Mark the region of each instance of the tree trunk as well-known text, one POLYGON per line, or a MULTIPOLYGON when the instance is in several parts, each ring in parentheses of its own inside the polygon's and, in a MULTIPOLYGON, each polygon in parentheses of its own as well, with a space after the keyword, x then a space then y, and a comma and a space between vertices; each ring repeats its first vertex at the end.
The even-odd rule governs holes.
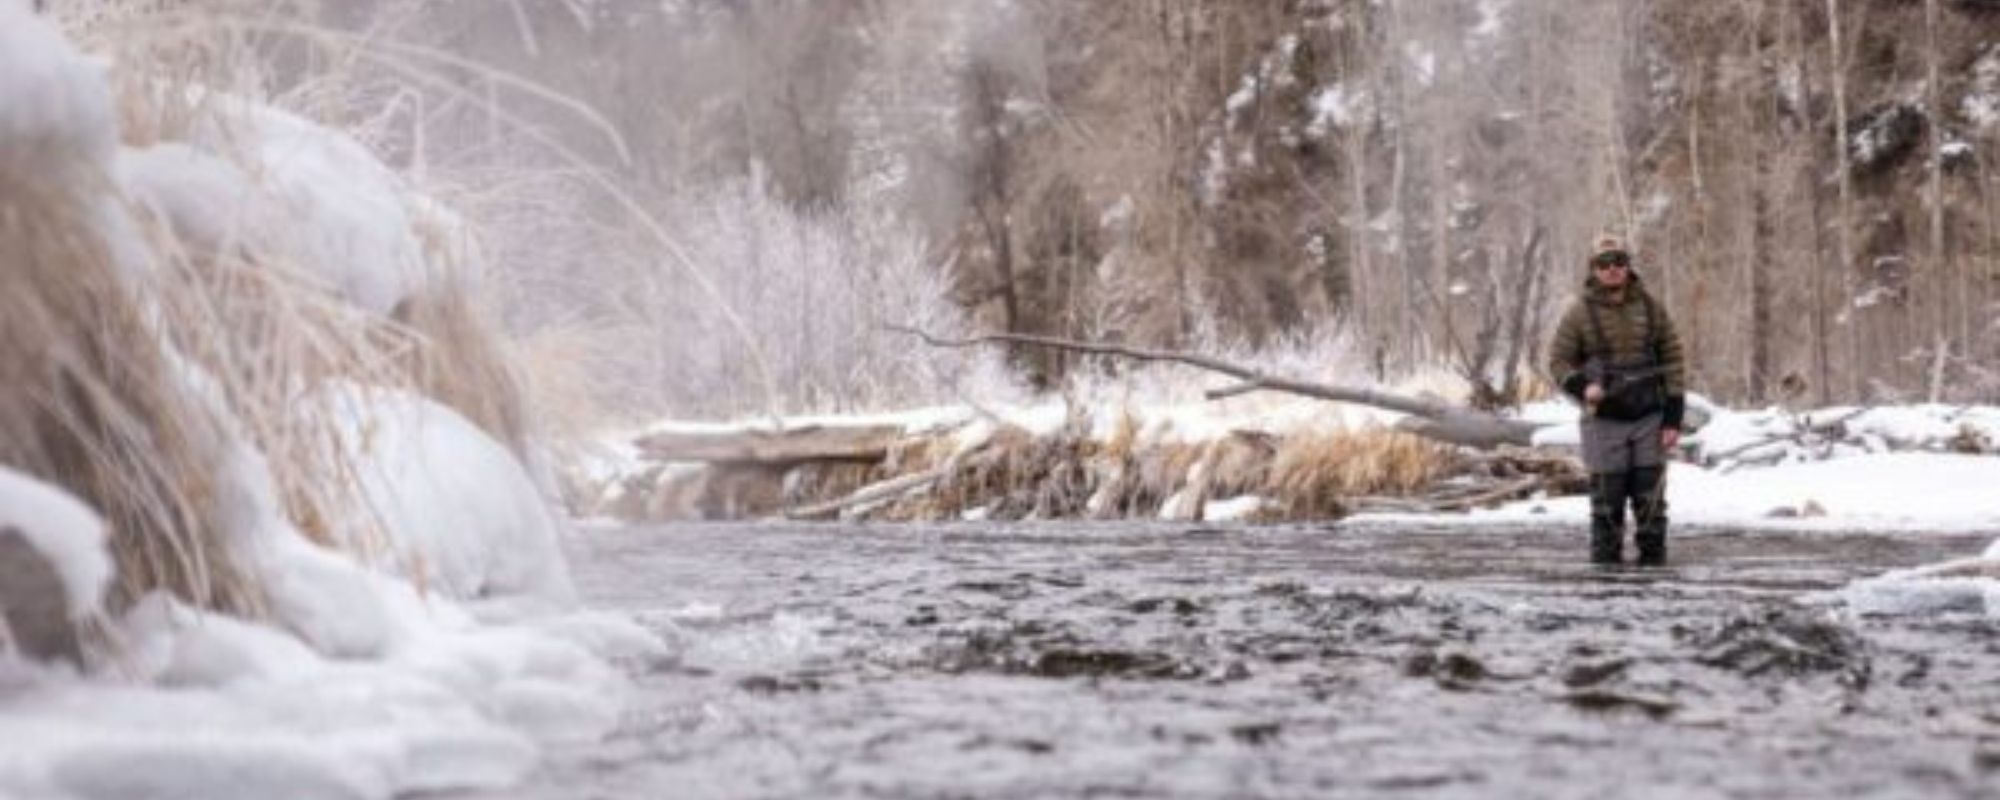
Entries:
POLYGON ((1834 223, 1836 234, 1836 262, 1844 280, 1839 296, 1843 311, 1849 399, 1857 401, 1861 398, 1861 351, 1859 330, 1861 321, 1852 309, 1852 293, 1848 287, 1854 267, 1854 255, 1851 230, 1852 210, 1851 170, 1846 79, 1846 62, 1841 14, 1841 0, 1825 0, 1828 18, 1832 89, 1835 106, 1834 128, 1836 148, 1836 174, 1838 186, 1838 201, 1834 223))
POLYGON ((1926 261, 1936 302, 1932 309, 1937 321, 1935 339, 1943 343, 1955 332, 1960 303, 1954 301, 1952 258, 1945 250, 1944 203, 1942 188, 1942 122, 1944 118, 1939 80, 1937 29, 1939 24, 1937 0, 1925 0, 1926 133, 1928 177, 1927 195, 1929 207, 1928 229, 1929 251, 1926 261))
MULTIPOLYGON (((1778 83, 1774 65, 1766 62, 1759 76, 1772 93, 1767 97, 1756 91, 1746 92, 1745 97, 1750 106, 1748 116, 1754 126, 1746 134, 1753 137, 1754 164, 1752 188, 1752 228, 1751 257, 1744 266, 1747 334, 1746 373, 1746 392, 1750 401, 1761 404, 1767 396, 1766 380, 1770 374, 1771 271, 1774 266, 1776 232, 1773 163, 1777 155, 1779 132, 1775 130, 1778 83)), ((1764 16, 1761 7, 1756 13, 1755 31, 1750 38, 1751 58, 1761 62, 1764 16)))
POLYGON ((1686 129, 1695 234, 1694 272, 1688 294, 1689 324, 1686 329, 1688 352, 1698 354, 1705 352, 1707 284, 1711 262, 1709 221, 1709 200, 1704 179, 1701 140, 1702 100, 1708 88, 1706 63, 1697 61, 1694 71, 1693 87, 1688 96, 1688 117, 1686 129))
MULTIPOLYGON (((1407 215, 1404 208, 1408 178, 1408 145, 1407 124, 1395 125, 1392 140, 1389 211, 1393 224, 1394 262, 1402 277, 1401 317, 1397 328, 1405 352, 1397 354, 1405 358, 1416 353, 1415 346, 1421 337, 1418 309, 1418 285, 1407 239, 1407 215)), ((1385 49, 1391 54, 1382 68, 1384 91, 1399 119, 1407 122, 1411 116, 1407 99, 1402 89, 1399 42, 1398 38, 1402 33, 1398 17, 1398 4, 1390 3, 1383 9, 1386 16, 1385 49)))

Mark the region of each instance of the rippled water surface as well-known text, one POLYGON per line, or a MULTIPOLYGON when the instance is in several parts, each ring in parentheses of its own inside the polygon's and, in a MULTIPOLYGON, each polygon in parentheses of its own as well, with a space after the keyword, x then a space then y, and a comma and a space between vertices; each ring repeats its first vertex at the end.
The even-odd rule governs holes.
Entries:
POLYGON ((841 797, 2000 797, 2000 626, 1978 612, 1859 618, 1822 593, 1861 575, 1980 551, 1990 537, 1700 532, 1675 536, 1674 568, 1603 573, 1585 566, 1581 526, 1541 530, 1440 530, 1362 526, 1263 528, 1060 524, 923 527, 720 525, 595 530, 575 541, 571 565, 592 604, 629 612, 670 641, 673 657, 637 667, 639 698, 609 742, 560 753, 516 798, 841 797))

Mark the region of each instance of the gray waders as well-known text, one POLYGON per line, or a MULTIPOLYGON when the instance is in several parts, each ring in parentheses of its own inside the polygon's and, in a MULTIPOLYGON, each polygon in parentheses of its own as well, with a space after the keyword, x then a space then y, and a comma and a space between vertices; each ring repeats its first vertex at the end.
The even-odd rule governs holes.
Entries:
POLYGON ((1636 526, 1635 537, 1640 565, 1659 565, 1665 563, 1667 523, 1664 479, 1665 459, 1660 440, 1662 414, 1655 413, 1630 421, 1588 417, 1581 422, 1583 459, 1591 477, 1591 562, 1598 564, 1617 564, 1622 562, 1625 506, 1629 500, 1636 526))

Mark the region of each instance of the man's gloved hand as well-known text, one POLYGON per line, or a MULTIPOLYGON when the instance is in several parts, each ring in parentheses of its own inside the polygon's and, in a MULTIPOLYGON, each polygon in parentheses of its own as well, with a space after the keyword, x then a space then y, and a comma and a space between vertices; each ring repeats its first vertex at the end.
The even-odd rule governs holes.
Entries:
POLYGON ((1584 400, 1586 386, 1591 383, 1588 375, 1584 371, 1578 370, 1565 375, 1560 381, 1560 388, 1571 397, 1580 401, 1584 400))

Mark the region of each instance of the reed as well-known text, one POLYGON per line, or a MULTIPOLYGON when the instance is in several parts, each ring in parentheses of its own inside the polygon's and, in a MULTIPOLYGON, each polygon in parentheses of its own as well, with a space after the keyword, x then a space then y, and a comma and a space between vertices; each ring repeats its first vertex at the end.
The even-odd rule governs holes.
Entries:
MULTIPOLYGON (((0 461, 64 487, 93 505, 106 518, 118 577, 111 600, 114 609, 153 589, 168 589, 192 604, 252 613, 262 605, 256 583, 238 567, 222 534, 215 470, 219 422, 192 393, 184 370, 162 345, 153 310, 145 299, 149 277, 120 261, 106 230, 107 186, 68 179, 53 185, 31 174, 0 167, 0 386, 0 461)), ((0 151, 20 144, 0 140, 0 151)))

